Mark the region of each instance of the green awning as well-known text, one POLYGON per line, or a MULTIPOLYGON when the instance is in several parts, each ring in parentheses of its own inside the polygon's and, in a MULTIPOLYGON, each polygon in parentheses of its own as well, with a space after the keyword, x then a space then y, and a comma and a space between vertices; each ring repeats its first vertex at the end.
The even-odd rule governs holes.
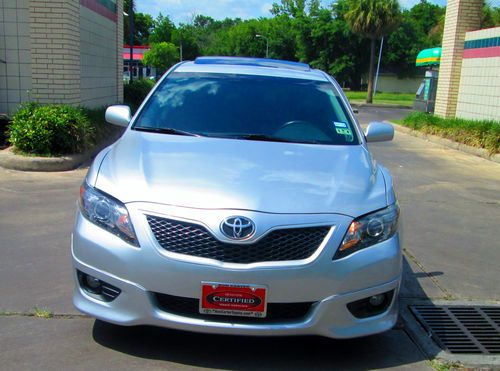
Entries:
POLYGON ((416 60, 416 66, 420 67, 425 66, 436 66, 440 64, 441 54, 442 49, 441 47, 437 47, 435 48, 425 49, 420 52, 419 53, 416 60))

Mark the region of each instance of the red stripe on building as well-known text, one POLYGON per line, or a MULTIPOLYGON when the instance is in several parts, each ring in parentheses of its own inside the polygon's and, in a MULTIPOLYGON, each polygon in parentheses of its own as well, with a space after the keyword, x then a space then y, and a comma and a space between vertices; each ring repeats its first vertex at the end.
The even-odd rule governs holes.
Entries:
POLYGON ((474 58, 483 58, 500 57, 500 45, 495 47, 479 48, 465 49, 463 54, 463 58, 465 59, 474 58))
MULTIPOLYGON (((133 53, 133 60, 143 60, 144 56, 144 54, 139 54, 133 53)), ((123 59, 125 60, 129 60, 130 58, 130 53, 123 53, 123 59)))
POLYGON ((113 12, 101 4, 96 0, 80 0, 80 4, 105 17, 113 21, 113 22, 117 22, 117 14, 113 12))
MULTIPOLYGON (((150 46, 148 45, 135 45, 134 44, 133 49, 145 49, 149 50, 150 48, 150 46)), ((130 47, 130 45, 126 44, 122 47, 124 47, 124 49, 129 49, 130 47)))

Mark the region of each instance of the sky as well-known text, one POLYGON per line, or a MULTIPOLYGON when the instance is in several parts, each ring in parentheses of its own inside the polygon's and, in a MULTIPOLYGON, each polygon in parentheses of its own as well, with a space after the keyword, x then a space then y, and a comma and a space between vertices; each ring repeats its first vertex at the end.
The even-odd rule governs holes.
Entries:
MULTIPOLYGON (((271 17, 269 10, 273 2, 279 2, 279 0, 136 0, 136 5, 137 11, 150 14, 155 18, 160 12, 164 15, 168 15, 176 24, 181 23, 189 23, 192 19, 194 15, 201 14, 213 17, 215 19, 234 18, 238 17, 244 19, 263 17, 271 17)), ((400 4, 406 8, 410 8, 420 0, 400 0, 400 4)), ((431 3, 442 5, 446 5, 446 0, 430 0, 431 3)), ((333 2, 333 0, 321 0, 323 5, 327 5, 333 2)))

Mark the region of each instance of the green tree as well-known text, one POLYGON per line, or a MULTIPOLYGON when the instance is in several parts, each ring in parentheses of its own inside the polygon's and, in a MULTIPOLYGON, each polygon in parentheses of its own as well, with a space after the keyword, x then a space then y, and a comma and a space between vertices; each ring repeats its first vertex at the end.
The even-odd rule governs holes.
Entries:
POLYGON ((316 16, 320 8, 320 0, 281 0, 281 3, 272 3, 271 13, 274 15, 287 15, 294 18, 304 17, 308 15, 311 16, 316 16))
POLYGON ((367 103, 372 103, 373 97, 373 84, 376 40, 377 40, 393 31, 399 25, 401 12, 398 0, 349 0, 349 11, 345 14, 345 18, 350 28, 353 32, 362 36, 370 40, 370 53, 369 66, 367 103))
POLYGON ((436 31, 439 26, 441 21, 444 23, 445 7, 434 5, 425 0, 421 0, 420 2, 408 10, 404 10, 402 14, 402 20, 398 28, 385 39, 382 62, 384 68, 396 73, 401 77, 409 76, 413 76, 417 73, 418 69, 415 65, 415 59, 417 55, 421 50, 441 45, 441 36, 436 31))
POLYGON ((134 20, 134 45, 146 45, 151 31, 153 27, 153 19, 151 15, 142 13, 136 11, 135 0, 125 0, 123 9, 125 13, 123 26, 124 28, 123 39, 124 37, 124 44, 129 44, 130 42, 129 20, 130 14, 130 5, 132 4, 134 20))
POLYGON ((153 27, 149 37, 149 43, 158 43, 165 42, 169 43, 172 42, 172 37, 174 32, 176 28, 174 24, 167 15, 166 17, 160 13, 153 23, 153 27))
MULTIPOLYGON (((147 45, 149 39, 150 33, 153 28, 153 19, 150 14, 138 13, 134 13, 134 45, 147 45)), ((124 44, 130 44, 129 24, 128 15, 124 17, 124 44)))
POLYGON ((179 60, 179 56, 177 48, 174 44, 165 42, 161 42, 159 43, 152 43, 150 46, 150 50, 144 53, 143 61, 144 65, 152 66, 158 68, 162 73, 174 64, 179 60))
POLYGON ((179 53, 182 46, 182 56, 181 54, 183 60, 193 60, 200 55, 200 50, 198 41, 197 36, 196 28, 192 25, 180 24, 174 32, 172 36, 172 41, 175 45, 179 47, 179 53))
POLYGON ((481 28, 488 28, 500 26, 500 7, 497 6, 495 7, 492 6, 493 1, 488 2, 484 1, 483 5, 483 9, 481 21, 481 28))

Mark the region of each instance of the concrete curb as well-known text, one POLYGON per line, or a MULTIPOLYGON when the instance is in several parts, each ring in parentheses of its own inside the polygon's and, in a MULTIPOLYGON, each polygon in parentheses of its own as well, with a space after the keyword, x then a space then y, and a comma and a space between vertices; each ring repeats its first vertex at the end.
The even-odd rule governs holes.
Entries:
POLYGON ((39 157, 23 156, 14 154, 11 147, 0 151, 0 167, 13 170, 43 172, 51 172, 66 171, 75 169, 83 163, 88 160, 98 152, 98 148, 82 154, 76 154, 59 157, 39 157))
POLYGON ((411 110, 414 108, 409 106, 404 105, 388 104, 378 104, 358 103, 354 102, 349 104, 352 105, 350 106, 357 108, 367 107, 384 108, 389 108, 406 109, 411 110))
POLYGON ((487 150, 470 146, 460 143, 444 138, 434 135, 424 133, 390 122, 394 126, 395 130, 400 132, 424 139, 430 142, 438 144, 457 150, 480 157, 500 164, 500 154, 490 155, 487 150))

